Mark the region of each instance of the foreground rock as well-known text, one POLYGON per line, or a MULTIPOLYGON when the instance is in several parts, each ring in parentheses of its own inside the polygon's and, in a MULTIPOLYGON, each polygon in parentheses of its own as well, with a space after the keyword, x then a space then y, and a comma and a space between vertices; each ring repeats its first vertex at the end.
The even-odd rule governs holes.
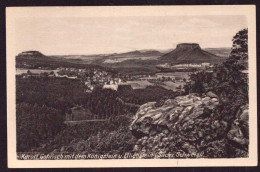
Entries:
MULTIPOLYGON (((206 96, 202 98, 194 95, 190 95, 186 96, 180 96, 174 99, 170 99, 164 102, 163 106, 157 107, 155 102, 150 102, 145 104, 140 107, 136 115, 134 120, 131 125, 130 128, 134 133, 137 137, 147 135, 152 136, 159 132, 168 133, 171 131, 176 131, 181 130, 181 131, 185 128, 190 128, 194 124, 194 120, 199 118, 203 115, 204 117, 211 115, 211 112, 219 103, 217 99, 206 96)), ((186 134, 191 134, 190 132, 186 134)))
POLYGON ((248 122, 249 118, 248 105, 244 105, 246 106, 242 106, 238 111, 236 115, 236 119, 232 123, 230 131, 228 133, 227 137, 231 143, 232 145, 231 147, 235 153, 235 154, 237 157, 244 156, 242 157, 247 156, 249 140, 249 130, 248 132, 249 127, 248 122))
POLYGON ((141 106, 135 116, 130 128, 135 137, 139 138, 134 148, 134 151, 139 152, 168 153, 181 152, 198 155, 203 155, 203 157, 229 157, 227 149, 234 147, 234 144, 228 142, 231 140, 242 147, 244 147, 234 151, 238 151, 239 156, 246 156, 245 152, 239 152, 240 149, 245 150, 248 144, 248 140, 246 134, 242 134, 242 130, 246 133, 248 132, 248 112, 246 116, 246 106, 238 112, 236 121, 240 121, 241 125, 232 126, 230 130, 227 122, 217 117, 219 116, 214 113, 216 108, 219 104, 217 97, 213 92, 200 97, 194 94, 176 97, 175 99, 168 99, 161 105, 159 105, 155 102, 150 102, 141 106))

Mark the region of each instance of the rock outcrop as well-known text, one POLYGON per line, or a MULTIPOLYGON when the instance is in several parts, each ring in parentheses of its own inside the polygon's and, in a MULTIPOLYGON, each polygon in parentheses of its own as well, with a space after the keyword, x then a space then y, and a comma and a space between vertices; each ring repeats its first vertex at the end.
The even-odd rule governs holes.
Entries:
POLYGON ((187 127, 194 122, 194 119, 198 119, 201 115, 205 116, 210 115, 210 112, 219 104, 218 99, 207 96, 202 98, 195 95, 189 95, 187 96, 180 96, 174 99, 169 99, 165 101, 163 105, 159 107, 156 107, 156 102, 150 102, 145 104, 140 107, 135 117, 135 118, 130 127, 131 130, 136 133, 138 138, 138 134, 143 135, 151 135, 155 134, 160 131, 162 131, 165 133, 175 130, 179 130, 180 128, 187 127))
MULTIPOLYGON (((201 97, 194 94, 176 97, 175 99, 168 99, 163 104, 158 106, 156 102, 150 102, 141 106, 136 114, 130 127, 130 129, 135 137, 139 138, 139 139, 134 147, 134 151, 139 152, 168 153, 181 152, 198 155, 203 155, 203 157, 228 157, 228 142, 231 140, 245 146, 249 144, 244 133, 242 136, 240 133, 248 128, 248 114, 245 109, 246 107, 237 114, 237 120, 239 120, 244 129, 238 129, 234 126, 229 130, 227 122, 219 118, 214 112, 219 103, 217 96, 214 93, 210 92, 201 97)), ((246 156, 244 153, 242 157, 246 156)))
POLYGON ((242 106, 238 111, 236 115, 236 119, 233 122, 231 126, 231 128, 227 135, 227 137, 231 143, 231 147, 234 152, 235 152, 235 156, 247 156, 248 151, 249 137, 249 127, 248 123, 249 117, 248 105, 244 105, 246 106, 242 106))

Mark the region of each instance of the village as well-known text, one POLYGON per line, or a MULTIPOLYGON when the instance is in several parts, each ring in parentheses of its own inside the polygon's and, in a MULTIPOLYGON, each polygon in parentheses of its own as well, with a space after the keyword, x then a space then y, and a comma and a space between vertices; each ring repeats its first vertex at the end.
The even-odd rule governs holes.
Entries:
POLYGON ((158 65, 158 67, 173 69, 179 70, 186 69, 197 69, 195 68, 204 69, 213 67, 213 65, 209 63, 205 62, 203 63, 188 63, 178 64, 174 64, 166 63, 158 65))
POLYGON ((91 93, 96 87, 100 87, 104 89, 109 89, 117 91, 120 85, 130 85, 134 89, 143 89, 149 86, 155 85, 164 87, 164 88, 176 91, 176 89, 182 89, 184 84, 189 81, 189 73, 185 72, 158 73, 154 74, 130 75, 123 75, 119 73, 113 73, 100 69, 90 69, 84 68, 80 69, 76 68, 68 68, 60 67, 55 70, 48 70, 36 69, 32 70, 28 69, 29 70, 23 70, 23 72, 17 72, 17 75, 23 78, 42 78, 46 77, 53 78, 65 78, 75 80, 79 80, 83 84, 85 88, 84 93, 91 93))

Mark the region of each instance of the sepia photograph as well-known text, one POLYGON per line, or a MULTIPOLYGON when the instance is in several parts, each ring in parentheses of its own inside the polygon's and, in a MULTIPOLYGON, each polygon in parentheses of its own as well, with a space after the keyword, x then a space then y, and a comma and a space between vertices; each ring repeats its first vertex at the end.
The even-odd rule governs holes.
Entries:
POLYGON ((251 5, 232 6, 193 6, 93 7, 7 7, 7 60, 8 163, 10 167, 123 167, 176 166, 257 166, 257 116, 256 93, 256 45, 255 8, 251 5))

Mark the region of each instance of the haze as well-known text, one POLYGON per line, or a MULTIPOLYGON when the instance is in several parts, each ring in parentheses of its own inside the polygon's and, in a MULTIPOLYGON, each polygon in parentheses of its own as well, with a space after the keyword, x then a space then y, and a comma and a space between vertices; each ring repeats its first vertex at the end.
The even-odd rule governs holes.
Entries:
POLYGON ((46 55, 85 55, 92 54, 117 53, 145 49, 151 49, 162 50, 175 48, 178 43, 199 43, 202 48, 207 48, 232 47, 232 37, 240 30, 247 27, 247 22, 245 16, 168 16, 148 17, 144 16, 140 17, 121 17, 87 18, 33 18, 33 16, 30 18, 22 18, 17 21, 15 27, 16 50, 17 54, 23 51, 36 50, 41 52, 46 55))

